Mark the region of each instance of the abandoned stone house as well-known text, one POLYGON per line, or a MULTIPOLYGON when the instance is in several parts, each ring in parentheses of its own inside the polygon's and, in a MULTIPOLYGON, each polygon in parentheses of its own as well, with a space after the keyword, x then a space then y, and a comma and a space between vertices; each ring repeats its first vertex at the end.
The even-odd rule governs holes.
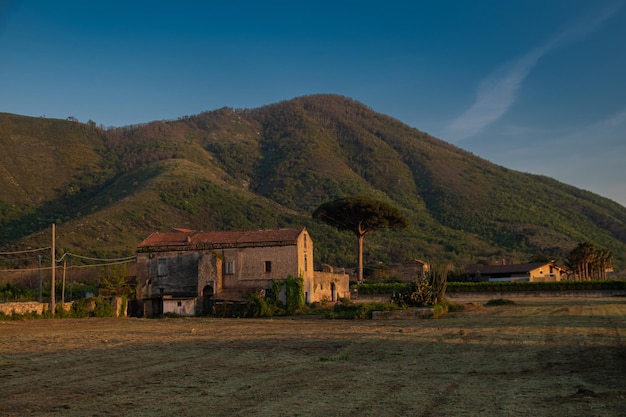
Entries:
MULTIPOLYGON (((268 230, 203 232, 181 229, 168 233, 153 233, 137 246, 137 304, 138 315, 149 316, 170 313, 188 316, 211 313, 215 302, 242 302, 251 291, 266 291, 272 288, 272 282, 285 279, 290 276, 303 278, 305 302, 335 301, 349 296, 349 275, 329 272, 313 271, 313 243, 306 228, 268 230)), ((279 298, 284 301, 284 294, 279 294, 279 298)))
POLYGON ((392 265, 389 269, 389 274, 394 277, 403 282, 412 282, 426 274, 430 271, 430 265, 422 260, 415 259, 398 265, 392 265))

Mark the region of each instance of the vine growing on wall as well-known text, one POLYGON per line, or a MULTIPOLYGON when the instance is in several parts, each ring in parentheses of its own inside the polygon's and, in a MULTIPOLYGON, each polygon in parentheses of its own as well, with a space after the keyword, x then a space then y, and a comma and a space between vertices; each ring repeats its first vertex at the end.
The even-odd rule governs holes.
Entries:
POLYGON ((290 275, 285 280, 276 280, 272 281, 272 292, 277 301, 283 288, 285 289, 285 298, 286 302, 285 308, 288 314, 292 314, 305 305, 304 290, 304 281, 302 277, 294 277, 290 275))
POLYGON ((289 314, 291 314, 305 305, 304 292, 304 281, 302 277, 297 277, 290 276, 285 280, 286 292, 286 307, 289 314))

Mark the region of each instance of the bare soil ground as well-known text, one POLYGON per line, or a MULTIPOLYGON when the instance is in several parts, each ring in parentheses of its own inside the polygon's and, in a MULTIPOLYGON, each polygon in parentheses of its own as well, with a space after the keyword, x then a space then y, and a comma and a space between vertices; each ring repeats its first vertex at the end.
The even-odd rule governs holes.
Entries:
POLYGON ((626 416, 626 298, 605 298, 601 299, 525 299, 512 306, 489 307, 473 304, 464 312, 450 314, 439 319, 342 321, 307 317, 263 319, 61 319, 0 322, 0 415, 7 416, 424 416, 626 416))

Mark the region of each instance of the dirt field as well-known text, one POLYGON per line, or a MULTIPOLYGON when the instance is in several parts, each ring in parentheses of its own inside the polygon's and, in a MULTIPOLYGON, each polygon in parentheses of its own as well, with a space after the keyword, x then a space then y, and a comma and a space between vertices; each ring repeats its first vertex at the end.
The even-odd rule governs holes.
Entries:
POLYGON ((10 321, 0 322, 0 416, 74 416, 408 416, 626 416, 626 298, 602 299, 523 299, 513 306, 489 307, 474 306, 464 312, 429 320, 331 321, 318 318, 239 319, 81 319, 10 321))

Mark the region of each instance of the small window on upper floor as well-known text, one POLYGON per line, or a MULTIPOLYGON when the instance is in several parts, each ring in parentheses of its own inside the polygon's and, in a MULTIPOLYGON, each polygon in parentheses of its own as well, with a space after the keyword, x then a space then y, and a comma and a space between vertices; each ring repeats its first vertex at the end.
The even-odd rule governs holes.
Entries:
POLYGON ((234 262, 232 261, 227 261, 225 265, 225 274, 229 274, 230 275, 234 274, 234 262))
POLYGON ((167 259, 165 258, 161 258, 159 259, 158 260, 158 276, 166 276, 167 274, 167 259))
POLYGON ((272 269, 272 265, 271 261, 265 261, 265 267, 264 272, 266 273, 270 273, 272 269))

